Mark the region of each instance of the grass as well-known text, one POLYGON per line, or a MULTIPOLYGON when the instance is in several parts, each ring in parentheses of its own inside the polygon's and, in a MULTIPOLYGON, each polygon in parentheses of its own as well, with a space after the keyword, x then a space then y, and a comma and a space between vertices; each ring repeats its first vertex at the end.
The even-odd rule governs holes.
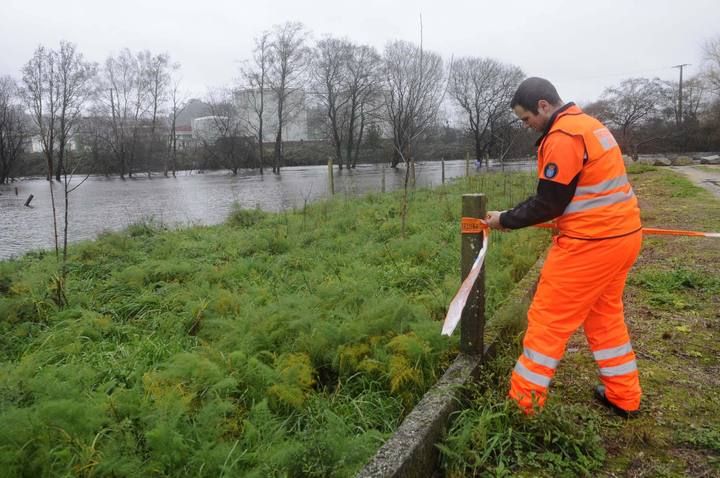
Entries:
MULTIPOLYGON (((527 173, 483 175, 432 190, 412 191, 407 237, 400 237, 400 194, 370 195, 363 198, 338 197, 295 211, 273 214, 237 209, 224 225, 174 230, 147 221, 71 247, 66 295, 69 305, 62 309, 54 302, 53 279, 57 269, 53 255, 40 250, 0 265, 0 469, 5 476, 351 476, 362 467, 457 353, 457 336, 449 339, 439 333, 446 308, 459 284, 459 222, 462 193, 486 192, 492 209, 506 208, 532 191, 535 178, 527 173)), ((531 266, 548 241, 546 232, 525 231, 510 235, 498 235, 488 256, 487 309, 490 314, 531 266)))
MULTIPOLYGON (((596 367, 581 331, 573 336, 555 377, 545 409, 535 417, 528 419, 518 414, 505 398, 510 371, 520 350, 520 336, 488 367, 481 390, 469 409, 459 415, 442 446, 445 476, 504 476, 707 477, 720 475, 719 429, 720 381, 717 374, 720 369, 720 243, 714 239, 647 236, 639 259, 630 275, 625 295, 626 317, 637 356, 644 393, 641 417, 630 421, 620 419, 592 400, 592 389, 598 383, 596 367)), ((629 169, 631 182, 639 198, 645 226, 720 231, 720 200, 671 171, 645 166, 634 166, 629 169)))

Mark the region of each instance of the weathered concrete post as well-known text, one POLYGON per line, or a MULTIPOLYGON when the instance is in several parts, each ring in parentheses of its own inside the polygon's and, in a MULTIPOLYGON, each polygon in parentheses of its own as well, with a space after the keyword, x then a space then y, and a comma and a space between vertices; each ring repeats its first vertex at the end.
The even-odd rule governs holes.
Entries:
MULTIPOLYGON (((484 349, 483 338, 485 319, 485 269, 484 265, 471 292, 461 318, 460 348, 461 352, 471 355, 482 354, 484 349)), ((461 241, 461 280, 465 279, 469 273, 475 260, 482 248, 482 234, 472 233, 463 233, 461 241)), ((482 194, 464 194, 462 198, 462 218, 484 219, 486 212, 486 196, 482 194)))
POLYGON ((334 196, 334 186, 333 165, 333 160, 332 158, 328 158, 328 168, 329 182, 329 186, 330 194, 334 196))

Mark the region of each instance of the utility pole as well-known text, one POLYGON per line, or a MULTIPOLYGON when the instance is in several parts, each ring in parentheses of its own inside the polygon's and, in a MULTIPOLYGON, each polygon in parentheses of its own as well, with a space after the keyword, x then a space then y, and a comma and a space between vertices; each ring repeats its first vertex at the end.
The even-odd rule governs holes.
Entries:
POLYGON ((678 114, 676 118, 677 125, 680 126, 683 122, 683 111, 682 107, 683 95, 683 88, 682 90, 683 82, 683 68, 686 66, 690 66, 690 64, 682 64, 673 66, 673 68, 679 68, 679 89, 678 110, 678 114))

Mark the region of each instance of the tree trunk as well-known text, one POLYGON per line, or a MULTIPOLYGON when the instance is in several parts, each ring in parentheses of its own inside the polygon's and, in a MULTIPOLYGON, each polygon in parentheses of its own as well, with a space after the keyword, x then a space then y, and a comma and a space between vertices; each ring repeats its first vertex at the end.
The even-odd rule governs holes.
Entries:
POLYGON ((361 108, 360 125, 358 137, 356 143, 355 151, 352 164, 352 168, 355 169, 359 155, 361 147, 364 131, 364 116, 362 106, 361 108))
POLYGON ((278 130, 276 137, 274 149, 274 158, 273 173, 278 174, 280 173, 280 167, 282 152, 282 129, 279 125, 278 130))

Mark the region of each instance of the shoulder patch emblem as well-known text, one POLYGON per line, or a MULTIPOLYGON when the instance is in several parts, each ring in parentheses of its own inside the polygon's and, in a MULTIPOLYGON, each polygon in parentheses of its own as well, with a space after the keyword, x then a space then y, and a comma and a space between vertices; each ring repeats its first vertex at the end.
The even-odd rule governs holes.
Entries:
POLYGON ((554 178, 557 174, 559 170, 557 165, 554 163, 548 163, 545 167, 543 173, 546 178, 550 179, 554 178))
POLYGON ((612 134, 607 128, 603 127, 593 131, 594 134, 604 150, 604 151, 608 151, 612 148, 617 146, 617 143, 615 139, 612 134))

